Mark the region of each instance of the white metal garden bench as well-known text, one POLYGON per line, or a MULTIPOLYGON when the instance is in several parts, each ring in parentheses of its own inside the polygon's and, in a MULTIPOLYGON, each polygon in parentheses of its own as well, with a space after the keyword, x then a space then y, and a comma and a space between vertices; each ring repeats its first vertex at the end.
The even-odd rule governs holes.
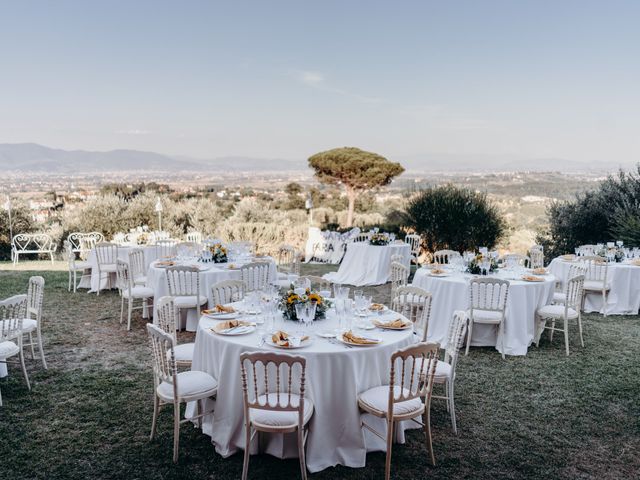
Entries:
POLYGON ((11 254, 14 265, 18 263, 19 259, 19 255, 28 254, 49 254, 52 264, 54 260, 53 255, 56 250, 56 245, 48 234, 36 233, 34 234, 18 234, 13 237, 12 242, 12 249, 11 254))

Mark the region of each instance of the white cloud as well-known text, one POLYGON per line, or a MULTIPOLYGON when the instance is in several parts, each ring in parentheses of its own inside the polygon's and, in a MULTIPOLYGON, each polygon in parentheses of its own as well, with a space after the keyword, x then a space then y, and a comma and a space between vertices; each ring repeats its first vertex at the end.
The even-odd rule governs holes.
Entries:
POLYGON ((326 76, 320 72, 303 70, 295 70, 294 73, 295 78, 306 86, 326 92, 332 93, 354 99, 362 103, 372 104, 377 103, 383 103, 385 100, 375 97, 371 97, 359 94, 353 93, 347 90, 329 85, 326 80, 326 76))
POLYGON ((303 71, 299 73, 299 80, 303 83, 309 86, 313 87, 317 87, 323 84, 325 80, 325 76, 320 73, 312 71, 303 71))

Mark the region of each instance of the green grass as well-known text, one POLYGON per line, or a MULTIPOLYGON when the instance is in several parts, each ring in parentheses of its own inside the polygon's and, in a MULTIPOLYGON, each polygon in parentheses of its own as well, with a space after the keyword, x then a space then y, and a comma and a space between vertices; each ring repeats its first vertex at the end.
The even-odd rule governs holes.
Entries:
MULTIPOLYGON (((409 431, 407 443, 394 448, 392 471, 394 479, 443 478, 631 478, 640 470, 640 316, 608 317, 585 315, 585 349, 580 348, 573 334, 570 357, 566 358, 560 335, 550 344, 545 334, 539 348, 532 347, 526 357, 508 357, 505 362, 493 348, 474 349, 459 362, 456 389, 459 435, 453 436, 444 403, 435 400, 431 409, 437 467, 429 467, 420 431, 409 431)), ((33 388, 29 393, 18 368, 10 365, 10 376, 0 380, 4 404, 0 409, 0 479, 72 478, 197 478, 236 479, 241 475, 241 453, 225 459, 216 454, 208 437, 189 425, 182 426, 179 464, 171 463, 172 437, 171 409, 161 412, 157 439, 148 441, 152 409, 152 381, 143 319, 136 315, 131 333, 118 323, 119 299, 114 291, 95 296, 82 291, 72 295, 66 291, 66 272, 13 270, 0 271, 0 298, 25 291, 29 275, 42 274, 45 278, 44 334, 49 370, 45 372, 37 361, 27 360, 33 388)), ((298 462, 261 455, 252 457, 250 478, 298 478, 298 462)), ((380 478, 384 467, 384 453, 368 454, 365 469, 331 468, 311 476, 318 479, 357 479, 380 478)), ((378 300, 388 300, 388 285, 369 289, 378 300)), ((307 273, 322 273, 327 267, 307 266, 307 273)), ((181 340, 191 339, 193 334, 181 334, 181 340)))

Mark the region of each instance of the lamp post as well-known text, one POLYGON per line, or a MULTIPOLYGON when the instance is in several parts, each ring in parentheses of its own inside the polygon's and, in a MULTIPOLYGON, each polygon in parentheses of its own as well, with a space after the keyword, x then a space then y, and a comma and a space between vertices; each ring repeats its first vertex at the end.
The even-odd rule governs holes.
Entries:
POLYGON ((12 207, 11 198, 8 194, 6 197, 6 201, 4 205, 4 209, 7 210, 8 214, 9 226, 9 235, 10 233, 9 241, 11 244, 13 236, 12 227, 12 207))
POLYGON ((311 195, 309 193, 305 202, 305 207, 309 216, 309 224, 311 225, 313 221, 312 215, 313 203, 311 195))
POLYGON ((162 217, 163 207, 159 196, 155 205, 155 211, 157 212, 158 216, 158 231, 162 231, 162 217))

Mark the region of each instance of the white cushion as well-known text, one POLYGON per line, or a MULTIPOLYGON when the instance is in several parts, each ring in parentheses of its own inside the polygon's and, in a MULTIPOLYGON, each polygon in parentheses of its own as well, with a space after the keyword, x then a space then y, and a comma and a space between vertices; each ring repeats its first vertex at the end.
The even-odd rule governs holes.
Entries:
MULTIPOLYGON (((174 299, 174 305, 178 308, 195 308, 197 303, 196 296, 175 296, 174 299)), ((200 296, 200 306, 207 302, 207 296, 200 296)))
POLYGON ((190 362, 193 360, 193 356, 195 343, 186 343, 182 344, 179 344, 174 347, 174 352, 176 361, 181 362, 190 362))
POLYGON ((103 264, 99 266, 99 270, 102 272, 109 272, 114 273, 117 271, 117 267, 116 264, 103 264))
MULTIPOLYGON (((150 298, 154 296, 154 292, 152 288, 148 287, 140 286, 134 286, 131 290, 131 297, 135 299, 150 298)), ((129 298, 129 291, 126 289, 122 291, 124 298, 129 298)))
POLYGON ((566 300, 566 294, 561 292, 554 292, 553 298, 553 302, 557 304, 564 304, 566 300))
MULTIPOLYGON (((37 328, 37 321, 34 319, 23 318, 22 331, 23 333, 27 333, 35 331, 37 328)), ((5 325, 6 320, 0 322, 0 329, 2 329, 6 328, 5 325)))
MULTIPOLYGON (((214 378, 205 372, 197 371, 182 372, 177 374, 178 392, 178 396, 183 399, 191 399, 206 398, 214 395, 217 391, 218 383, 214 378)), ((173 385, 167 382, 162 382, 157 388, 158 395, 165 401, 173 401, 173 385)))
MULTIPOLYGON (((275 411, 250 408, 249 415, 252 423, 259 426, 287 428, 295 427, 298 423, 298 415, 297 411, 275 411)), ((314 411, 314 404, 309 400, 304 398, 303 426, 309 421, 314 411)), ((299 405, 300 399, 299 395, 292 393, 290 401, 287 393, 281 393, 280 398, 280 404, 286 404, 294 406, 299 405)), ((259 404, 267 403, 275 407, 278 403, 278 396, 275 392, 267 395, 263 394, 258 397, 259 404)))
POLYGON ((606 284, 603 288, 603 284, 604 285, 602 281, 586 280, 584 283, 584 289, 587 290, 591 290, 602 291, 603 289, 608 290, 610 289, 610 284, 606 284))
POLYGON ((134 280, 134 284, 137 285, 146 286, 147 281, 147 277, 146 276, 142 276, 140 277, 139 277, 134 280))
POLYGON ((438 383, 442 383, 446 380, 451 378, 452 374, 452 368, 450 364, 443 361, 438 361, 436 365, 435 377, 434 380, 438 383))
MULTIPOLYGON (((366 410, 372 410, 379 413, 383 413, 387 412, 389 395, 389 385, 382 385, 384 386, 375 387, 364 392, 359 395, 359 404, 366 410)), ((420 415, 423 410, 423 404, 420 398, 415 398, 401 402, 395 402, 393 414, 397 416, 413 413, 420 415)), ((398 396, 400 392, 400 386, 394 386, 394 397, 398 396)), ((404 394, 408 394, 408 389, 404 388, 404 394)))
POLYGON ((78 270, 91 269, 92 267, 90 263, 89 262, 79 261, 75 261, 75 269, 78 270))
MULTIPOLYGON (((564 317, 565 307, 564 305, 547 305, 537 310, 537 315, 543 318, 553 318, 560 319, 564 317)), ((578 318, 578 313, 574 309, 570 308, 568 310, 568 319, 578 318)))
POLYGON ((484 323, 491 324, 500 323, 502 319, 502 314, 501 312, 482 310, 473 310, 472 320, 477 323, 484 323))
POLYGON ((13 342, 9 341, 0 342, 0 358, 6 358, 14 355, 19 353, 19 347, 13 342))

